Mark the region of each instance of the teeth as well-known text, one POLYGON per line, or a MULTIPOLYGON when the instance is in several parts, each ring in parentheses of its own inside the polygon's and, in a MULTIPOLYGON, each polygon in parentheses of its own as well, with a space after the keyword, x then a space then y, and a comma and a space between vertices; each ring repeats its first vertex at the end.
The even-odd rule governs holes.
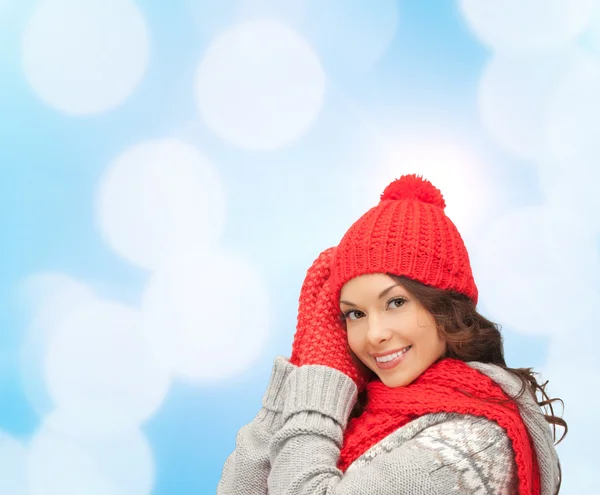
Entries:
POLYGON ((376 360, 378 362, 388 362, 393 360, 406 353, 412 346, 409 346, 404 349, 396 353, 388 355, 381 357, 377 357, 376 360))

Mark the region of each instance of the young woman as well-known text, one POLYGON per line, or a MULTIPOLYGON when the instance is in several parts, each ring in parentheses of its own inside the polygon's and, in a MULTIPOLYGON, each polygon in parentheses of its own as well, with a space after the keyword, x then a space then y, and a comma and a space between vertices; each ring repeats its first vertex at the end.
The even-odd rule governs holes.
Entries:
POLYGON ((235 450, 226 461, 217 494, 348 495, 352 494, 407 495, 487 494, 556 495, 560 486, 560 465, 554 446, 554 426, 567 424, 554 414, 544 388, 529 369, 511 369, 506 366, 499 328, 476 311, 478 292, 474 282, 466 249, 458 230, 444 213, 445 203, 439 190, 422 178, 409 174, 389 184, 379 202, 351 227, 337 247, 324 251, 309 269, 301 291, 297 327, 290 360, 277 357, 261 411, 253 421, 239 430, 235 450))

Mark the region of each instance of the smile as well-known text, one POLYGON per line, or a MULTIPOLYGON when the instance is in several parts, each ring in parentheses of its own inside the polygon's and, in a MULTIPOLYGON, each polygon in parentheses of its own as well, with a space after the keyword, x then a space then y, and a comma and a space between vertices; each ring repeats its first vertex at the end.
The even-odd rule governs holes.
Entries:
POLYGON ((382 356, 374 357, 377 365, 381 369, 390 369, 398 365, 404 358, 406 354, 412 347, 412 345, 404 348, 396 352, 382 356))

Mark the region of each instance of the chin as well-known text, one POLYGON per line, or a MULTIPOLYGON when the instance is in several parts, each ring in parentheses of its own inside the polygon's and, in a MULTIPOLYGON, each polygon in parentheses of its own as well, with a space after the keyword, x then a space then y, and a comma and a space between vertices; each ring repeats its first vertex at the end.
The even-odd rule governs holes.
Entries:
POLYGON ((413 382, 414 378, 403 376, 378 376, 383 384, 390 388, 394 388, 406 386, 413 382))

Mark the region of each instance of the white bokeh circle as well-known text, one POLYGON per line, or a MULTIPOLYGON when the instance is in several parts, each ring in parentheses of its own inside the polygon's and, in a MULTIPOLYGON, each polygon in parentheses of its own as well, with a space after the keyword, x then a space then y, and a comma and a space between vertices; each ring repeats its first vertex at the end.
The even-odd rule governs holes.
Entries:
POLYGON ((600 287, 600 256, 595 235, 584 222, 563 209, 546 206, 533 206, 509 212, 490 224, 488 229, 484 231, 471 254, 473 269, 479 289, 480 301, 493 320, 513 330, 528 334, 565 335, 582 326, 587 325, 598 304, 598 291, 600 287))
POLYGON ((14 495, 29 495, 28 474, 29 462, 28 458, 29 454, 26 446, 14 438, 1 431, 0 432, 0 493, 14 495))
POLYGON ((460 9, 470 28, 479 39, 496 51, 505 55, 521 57, 554 49, 563 46, 577 38, 592 21, 597 5, 596 0, 459 0, 460 9))
POLYGON ((313 14, 309 12, 311 0, 235 0, 235 5, 234 18, 239 19, 263 19, 267 18, 272 19, 276 19, 283 22, 288 22, 295 26, 308 15, 313 14))
MULTIPOLYGON (((544 378, 550 380, 549 389, 553 397, 561 397, 568 409, 568 415, 564 415, 571 424, 582 425, 597 423, 595 411, 600 409, 600 397, 594 394, 589 394, 589 390, 594 387, 600 373, 600 365, 597 359, 597 350, 600 346, 600 338, 591 326, 574 328, 562 335, 554 336, 550 341, 547 360, 542 372, 544 378)), ((597 303, 600 303, 600 294, 597 294, 597 303)), ((600 433, 600 425, 596 427, 600 433)), ((560 405, 557 412, 561 412, 560 405)))
POLYGON ((146 24, 137 6, 131 0, 47 0, 39 3, 25 30, 23 38, 23 63, 25 74, 31 86, 42 100, 59 110, 76 115, 94 114, 114 109, 126 100, 139 84, 145 72, 149 58, 150 44, 146 24))
POLYGON ((393 40, 398 29, 400 15, 397 0, 379 0, 375 2, 364 0, 330 0, 326 1, 310 0, 306 15, 305 29, 329 68, 333 71, 344 70, 364 72, 372 68, 384 54, 393 40))
POLYGON ((154 343, 156 351, 162 356, 163 362, 179 376, 191 380, 210 380, 233 376, 241 372, 257 359, 267 340, 270 317, 269 299, 266 287, 259 274, 251 264, 237 257, 216 252, 211 254, 182 256, 174 258, 152 277, 143 295, 142 310, 144 317, 144 332, 154 343))
POLYGON ((237 6, 240 0, 221 0, 218 2, 211 0, 182 0, 190 19, 203 35, 213 36, 227 27, 236 17, 237 6))
POLYGON ((369 171, 366 181, 370 183, 368 197, 371 206, 380 197, 387 184, 405 174, 418 174, 428 180, 441 191, 446 203, 445 212, 463 235, 472 232, 487 217, 495 202, 494 189, 482 168, 482 162, 474 151, 457 142, 430 141, 426 140, 401 147, 392 153, 384 167, 369 171))
POLYGON ((551 156, 566 159, 585 153, 597 146, 600 134, 598 130, 600 123, 600 58, 595 58, 582 55, 575 66, 561 80, 556 89, 546 115, 545 128, 545 138, 551 156))
MULTIPOLYGON (((600 406, 599 395, 589 392, 596 389, 600 368, 597 356, 597 350, 600 345, 600 339, 593 325, 575 326, 568 332, 560 336, 553 336, 550 342, 547 361, 542 370, 542 380, 549 380, 547 391, 551 398, 559 398, 564 401, 564 411, 563 418, 568 422, 569 430, 564 442, 558 446, 558 451, 565 476, 563 486, 565 493, 593 493, 600 482, 600 477, 594 461, 600 430, 596 412, 600 406)), ((555 414, 561 415, 563 409, 560 403, 554 403, 555 414)), ((557 428, 558 436, 562 434, 562 428, 557 428)), ((598 297, 597 308, 600 303, 600 293, 598 297)))
POLYGON ((595 57, 600 57, 600 4, 589 28, 581 41, 583 46, 585 46, 595 57))
POLYGON ((104 239, 113 250, 129 261, 148 269, 158 268, 164 258, 183 249, 209 249, 221 235, 225 213, 225 201, 223 188, 219 175, 205 156, 194 147, 175 138, 144 142, 128 149, 111 163, 99 186, 97 204, 97 216, 104 239))
MULTIPOLYGON (((479 86, 478 98, 479 110, 483 125, 490 134, 494 138, 509 151, 521 158, 535 161, 556 159, 557 146, 550 143, 549 126, 561 124, 557 120, 564 114, 575 117, 581 108, 568 108, 568 88, 563 99, 556 100, 560 88, 567 84, 567 88, 575 86, 567 83, 570 74, 576 73, 586 59, 581 51, 572 46, 550 54, 529 59, 512 59, 496 56, 491 58, 482 75, 479 86), (554 104, 554 116, 551 112, 554 104)), ((566 144, 561 148, 571 153, 576 152, 566 144)))
POLYGON ((48 390, 59 413, 51 423, 53 428, 83 438, 93 438, 137 427, 153 414, 163 401, 170 387, 170 375, 155 356, 151 347, 142 332, 139 312, 120 304, 98 300, 94 300, 77 307, 66 313, 48 344, 44 362, 45 379, 48 390))
POLYGON ((19 359, 21 384, 26 397, 39 416, 43 417, 53 409, 55 405, 47 390, 44 377, 43 363, 49 341, 59 327, 65 315, 82 305, 88 303, 96 297, 93 290, 84 284, 64 274, 56 272, 48 272, 29 276, 21 283, 20 290, 24 302, 32 314, 31 320, 23 338, 19 359))
POLYGON ((32 438, 30 446, 30 464, 29 471, 31 495, 147 495, 151 493, 154 483, 154 459, 149 445, 143 434, 136 430, 124 433, 118 436, 104 438, 85 442, 68 437, 45 425, 32 438))
POLYGON ((307 42, 285 25, 272 20, 262 20, 242 23, 216 37, 204 54, 196 74, 195 95, 200 114, 210 129, 223 139, 245 149, 262 150, 279 148, 287 145, 304 134, 317 118, 323 102, 325 87, 325 77, 319 60, 307 42))
POLYGON ((600 172, 600 145, 595 148, 572 159, 540 163, 536 165, 540 182, 546 201, 553 206, 569 212, 587 226, 593 232, 600 233, 600 172))
POLYGON ((30 308, 34 314, 51 318, 54 315, 61 314, 80 302, 87 301, 95 297, 94 291, 87 285, 74 279, 66 274, 58 272, 41 272, 34 275, 29 276, 22 280, 20 287, 20 292, 25 305, 30 308))

